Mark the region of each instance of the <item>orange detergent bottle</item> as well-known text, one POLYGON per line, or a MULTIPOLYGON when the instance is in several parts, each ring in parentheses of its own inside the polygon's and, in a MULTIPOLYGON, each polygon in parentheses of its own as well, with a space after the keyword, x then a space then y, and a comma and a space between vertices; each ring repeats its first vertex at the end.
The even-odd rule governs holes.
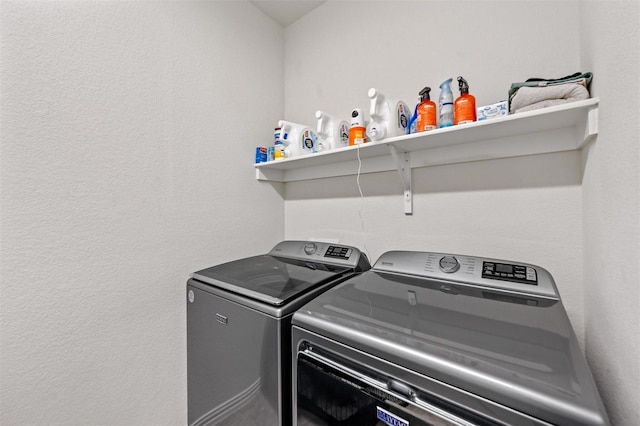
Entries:
POLYGON ((430 87, 426 87, 419 92, 420 98, 420 102, 417 107, 417 118, 416 131, 419 132, 436 129, 437 128, 436 117, 436 110, 437 110, 435 102, 430 100, 430 87))
POLYGON ((463 77, 459 76, 458 79, 460 95, 454 102, 454 125, 463 124, 473 122, 477 119, 476 101, 474 96, 469 94, 469 86, 467 82, 463 77))

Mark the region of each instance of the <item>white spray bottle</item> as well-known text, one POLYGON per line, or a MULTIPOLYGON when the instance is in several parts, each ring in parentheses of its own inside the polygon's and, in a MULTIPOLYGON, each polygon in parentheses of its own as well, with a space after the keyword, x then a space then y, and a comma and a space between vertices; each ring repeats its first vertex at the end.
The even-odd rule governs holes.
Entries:
POLYGON ((450 85, 452 78, 450 78, 443 82, 440 86, 439 109, 439 126, 440 128, 452 126, 454 125, 454 113, 453 96, 450 85))
POLYGON ((411 112, 406 103, 400 101, 390 100, 374 88, 372 88, 367 92, 370 99, 370 120, 366 131, 368 138, 372 141, 378 141, 387 138, 403 135, 409 133, 409 124, 411 112))
POLYGON ((316 131, 318 139, 317 142, 317 151, 320 152, 347 146, 349 145, 349 124, 344 120, 340 120, 333 116, 325 112, 318 110, 315 114, 317 121, 317 127, 316 131))

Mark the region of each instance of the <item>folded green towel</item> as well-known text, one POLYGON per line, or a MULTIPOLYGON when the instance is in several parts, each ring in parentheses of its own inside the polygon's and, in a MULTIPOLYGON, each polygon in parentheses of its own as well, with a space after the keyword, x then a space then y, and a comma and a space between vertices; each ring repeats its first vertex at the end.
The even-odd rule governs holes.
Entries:
POLYGON ((518 90, 523 87, 545 87, 562 84, 571 83, 577 83, 582 85, 588 90, 594 74, 590 72, 583 73, 577 72, 577 73, 564 77, 553 79, 530 78, 523 82, 512 83, 509 92, 508 101, 509 99, 509 111, 513 113, 511 106, 512 101, 518 90))

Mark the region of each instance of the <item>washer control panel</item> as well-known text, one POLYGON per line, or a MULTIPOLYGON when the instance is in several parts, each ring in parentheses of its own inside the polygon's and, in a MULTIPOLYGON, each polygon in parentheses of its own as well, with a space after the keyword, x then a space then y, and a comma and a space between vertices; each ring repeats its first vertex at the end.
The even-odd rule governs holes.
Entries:
POLYGON ((269 253, 271 255, 307 261, 312 261, 322 263, 327 263, 352 267, 360 266, 363 270, 371 268, 363 252, 362 254, 356 247, 313 241, 282 241, 275 246, 269 253))
POLYGON ((524 294, 532 294, 554 298, 560 298, 552 276, 545 269, 535 265, 525 263, 463 255, 431 252, 405 251, 390 251, 382 254, 373 267, 373 271, 386 272, 447 281, 449 287, 456 291, 458 285, 472 286, 490 289, 497 289, 524 294))
POLYGON ((526 284, 538 285, 536 269, 530 266, 484 261, 483 264, 482 277, 484 278, 500 280, 513 281, 526 284))

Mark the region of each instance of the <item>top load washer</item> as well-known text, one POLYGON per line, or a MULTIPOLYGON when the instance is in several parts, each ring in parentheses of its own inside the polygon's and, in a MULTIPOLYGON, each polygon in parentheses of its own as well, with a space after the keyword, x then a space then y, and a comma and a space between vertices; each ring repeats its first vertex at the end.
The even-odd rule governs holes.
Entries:
POLYGON ((293 315, 292 340, 294 403, 294 419, 299 424, 414 425, 418 424, 605 425, 608 419, 596 387, 564 308, 552 277, 544 268, 529 264, 477 257, 421 252, 394 251, 383 254, 372 269, 337 286, 305 305, 293 315))
POLYGON ((220 424, 251 425, 279 425, 291 423, 291 390, 290 325, 292 313, 305 303, 332 286, 370 267, 368 260, 357 248, 343 245, 304 241, 283 241, 276 245, 269 253, 236 260, 195 272, 187 283, 187 345, 188 423, 192 425, 220 424))

